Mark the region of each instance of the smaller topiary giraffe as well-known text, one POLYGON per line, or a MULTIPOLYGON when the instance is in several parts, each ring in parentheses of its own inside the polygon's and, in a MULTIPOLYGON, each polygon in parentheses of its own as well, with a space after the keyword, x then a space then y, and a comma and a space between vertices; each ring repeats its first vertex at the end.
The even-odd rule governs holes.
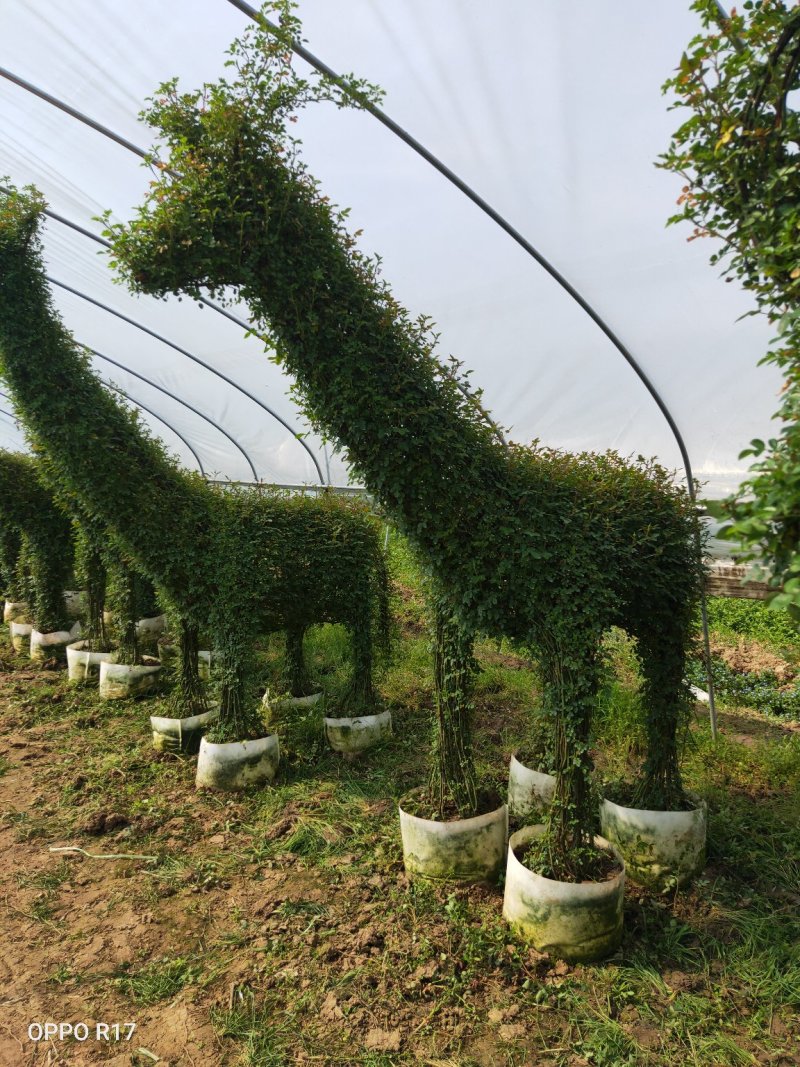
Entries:
POLYGON ((130 556, 190 625, 213 631, 220 654, 222 709, 218 740, 264 734, 257 697, 252 687, 254 637, 262 632, 288 630, 297 655, 305 628, 315 623, 341 622, 350 630, 353 668, 347 701, 356 715, 377 702, 373 681, 373 650, 385 645, 388 633, 388 581, 378 522, 362 503, 326 494, 318 498, 278 493, 212 489, 199 477, 183 473, 158 444, 141 430, 132 414, 119 406, 90 370, 86 356, 65 329, 52 306, 38 236, 43 204, 34 193, 0 195, 0 367, 31 440, 46 457, 64 493, 79 500, 82 508, 112 531, 119 551, 130 556))

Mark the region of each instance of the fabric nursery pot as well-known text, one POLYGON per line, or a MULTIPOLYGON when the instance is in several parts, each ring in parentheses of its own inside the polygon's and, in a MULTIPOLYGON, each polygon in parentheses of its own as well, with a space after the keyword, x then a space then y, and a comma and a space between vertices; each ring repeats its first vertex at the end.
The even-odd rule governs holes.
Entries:
POLYGON ((400 807, 399 811, 405 870, 410 876, 419 876, 434 880, 472 882, 496 882, 502 871, 507 838, 508 818, 506 804, 493 811, 472 818, 447 821, 430 820, 411 815, 400 807))
POLYGON ((625 807, 604 799, 600 806, 601 834, 615 845, 625 860, 626 868, 632 880, 657 892, 663 892, 685 885, 704 869, 706 857, 707 822, 707 804, 699 798, 691 797, 697 806, 689 811, 654 811, 625 807))
POLYGON ((220 710, 217 708, 199 715, 177 718, 150 716, 150 722, 153 733, 153 747, 159 751, 182 752, 195 755, 199 750, 203 732, 219 718, 220 710))
POLYGON ((33 662, 42 662, 54 658, 65 663, 67 656, 67 646, 75 641, 80 635, 80 623, 76 623, 70 631, 56 631, 44 634, 35 629, 31 629, 30 640, 30 657, 33 662))
POLYGON ((324 724, 326 737, 330 746, 334 751, 346 754, 358 754, 373 746, 391 735, 391 713, 387 710, 377 714, 355 717, 347 717, 339 718, 325 717, 324 724))
POLYGON ((539 817, 548 809, 554 796, 556 781, 555 777, 527 767, 512 754, 509 768, 508 799, 509 816, 522 820, 532 821, 533 817, 539 817))
POLYGON ((16 652, 21 653, 30 650, 30 636, 33 628, 32 624, 16 621, 9 621, 9 628, 12 645, 16 652))
POLYGON ((277 771, 280 755, 278 738, 275 733, 258 739, 238 742, 210 743, 204 736, 200 743, 196 780, 197 787, 234 791, 248 786, 263 784, 273 780, 277 771))
POLYGON ((574 883, 549 879, 527 868, 516 856, 514 850, 534 840, 545 832, 543 825, 525 827, 510 836, 508 848, 503 914, 516 934, 523 940, 529 942, 540 952, 546 952, 571 962, 588 962, 606 957, 618 948, 622 935, 625 870, 617 849, 603 838, 594 837, 595 846, 610 851, 621 863, 620 873, 606 881, 574 883))
POLYGON ((3 623, 11 623, 12 621, 27 622, 31 622, 31 609, 27 602, 14 602, 6 600, 4 604, 3 619, 3 623))
POLYGON ((86 649, 87 641, 78 641, 67 645, 66 654, 69 680, 76 683, 90 683, 99 681, 100 663, 110 661, 112 652, 97 652, 86 649))
POLYGON ((119 664, 106 661, 100 664, 99 677, 99 693, 102 699, 121 699, 148 695, 153 692, 158 684, 161 666, 119 664))

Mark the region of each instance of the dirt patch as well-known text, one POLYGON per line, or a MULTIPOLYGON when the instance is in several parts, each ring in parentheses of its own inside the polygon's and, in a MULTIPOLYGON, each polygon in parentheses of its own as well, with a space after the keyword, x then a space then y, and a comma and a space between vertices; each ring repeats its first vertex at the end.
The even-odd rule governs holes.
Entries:
POLYGON ((786 684, 796 677, 797 672, 794 666, 752 639, 741 637, 734 642, 717 639, 711 641, 711 654, 717 656, 730 668, 738 673, 750 673, 757 674, 767 672, 774 674, 780 684, 786 684))
POLYGON ((478 657, 481 662, 487 665, 497 666, 501 666, 514 671, 523 670, 533 670, 533 665, 531 660, 517 654, 504 652, 488 647, 484 644, 481 648, 478 657))
POLYGON ((130 826, 130 818, 118 812, 100 812, 96 813, 79 828, 82 833, 97 836, 110 833, 116 830, 130 826))

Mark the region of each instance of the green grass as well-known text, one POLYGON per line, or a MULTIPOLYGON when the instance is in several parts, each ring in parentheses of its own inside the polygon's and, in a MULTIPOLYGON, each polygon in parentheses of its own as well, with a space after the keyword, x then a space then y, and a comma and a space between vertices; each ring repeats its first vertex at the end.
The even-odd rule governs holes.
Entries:
POLYGON ((758 641, 774 651, 787 653, 794 659, 800 657, 800 633, 785 609, 773 609, 764 601, 735 598, 711 597, 706 604, 710 629, 722 635, 732 637, 746 637, 758 641))
POLYGON ((642 681, 635 641, 622 630, 615 628, 606 634, 603 644, 603 654, 598 702, 592 725, 593 733, 598 742, 604 745, 610 755, 623 756, 643 752, 646 740, 643 718, 643 708, 640 691, 642 681))
POLYGON ((70 879, 73 872, 73 868, 69 860, 63 859, 53 868, 30 875, 18 874, 15 879, 20 888, 35 888, 51 893, 55 892, 63 883, 70 879))
POLYGON ((227 888, 230 884, 229 877, 237 867, 237 857, 221 853, 214 857, 196 859, 182 855, 161 855, 159 863, 143 872, 143 877, 146 881, 148 900, 153 901, 173 896, 186 889, 194 893, 207 892, 217 888, 227 888))
POLYGON ((287 1019, 276 1017, 265 1008, 256 1006, 255 999, 249 991, 237 995, 237 1003, 229 1010, 214 1009, 212 1019, 220 1036, 235 1041, 239 1047, 241 1055, 239 1063, 242 1067, 285 1067, 290 1061, 286 1051, 290 1033, 287 1019))
POLYGON ((62 986, 79 978, 79 975, 72 971, 68 965, 61 963, 47 976, 47 982, 60 986, 62 986))
POLYGON ((47 836, 48 829, 46 821, 27 812, 7 812, 3 818, 14 827, 15 840, 19 842, 29 842, 47 836))
POLYGON ((26 907, 16 909, 21 913, 40 923, 53 927, 57 925, 52 921, 58 905, 58 893, 61 886, 73 876, 74 871, 69 861, 63 860, 53 868, 28 875, 18 872, 14 878, 20 890, 39 890, 26 907))
POLYGON ((186 986, 196 981, 201 971, 196 961, 180 956, 171 958, 167 957, 153 961, 137 969, 126 969, 115 980, 116 989, 139 1005, 151 1005, 163 1000, 171 999, 186 986))

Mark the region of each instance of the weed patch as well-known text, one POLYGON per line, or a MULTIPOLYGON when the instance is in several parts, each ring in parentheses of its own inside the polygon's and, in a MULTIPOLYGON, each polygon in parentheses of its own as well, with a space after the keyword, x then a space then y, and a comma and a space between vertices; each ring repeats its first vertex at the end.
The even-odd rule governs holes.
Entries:
POLYGON ((139 1005, 150 1005, 173 997, 186 986, 197 980, 200 970, 197 962, 183 957, 175 957, 155 960, 137 969, 127 969, 115 979, 116 989, 139 1005))

